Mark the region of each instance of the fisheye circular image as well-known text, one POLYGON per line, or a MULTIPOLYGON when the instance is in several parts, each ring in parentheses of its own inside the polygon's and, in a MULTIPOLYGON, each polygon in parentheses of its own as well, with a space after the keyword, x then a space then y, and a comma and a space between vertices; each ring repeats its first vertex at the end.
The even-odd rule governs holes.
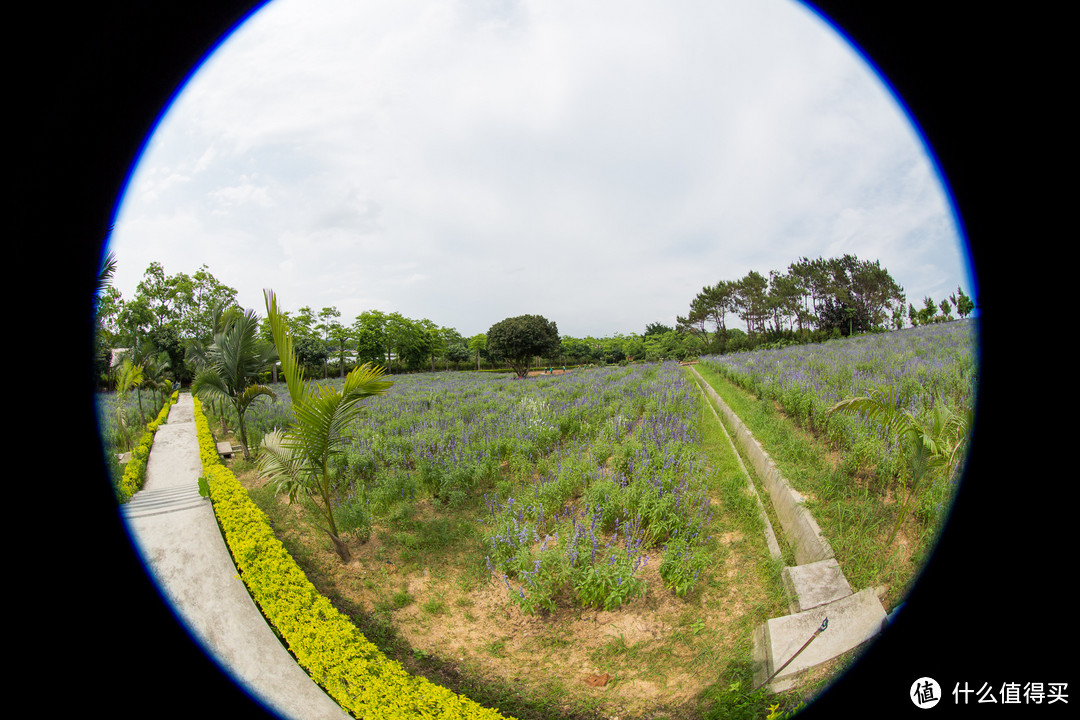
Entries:
MULTIPOLYGON (((784 718, 806 711, 893 630, 949 522, 971 445, 980 378, 979 287, 952 197, 918 126, 874 65, 815 8, 792 0, 537 2, 274 0, 256 8, 193 65, 147 136, 117 203, 99 274, 95 314, 98 429, 121 519, 139 562, 184 631, 230 682, 268 712, 284 718, 784 718)), ((933 670, 913 667, 904 689, 933 670)))

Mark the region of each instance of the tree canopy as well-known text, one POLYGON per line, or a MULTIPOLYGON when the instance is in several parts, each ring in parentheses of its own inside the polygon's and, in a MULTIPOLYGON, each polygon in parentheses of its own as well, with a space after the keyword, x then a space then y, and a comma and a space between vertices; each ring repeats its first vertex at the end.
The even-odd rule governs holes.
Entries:
POLYGON ((809 330, 846 335, 885 329, 892 323, 902 322, 905 299, 903 289, 877 261, 864 261, 851 254, 837 258, 811 260, 804 257, 789 265, 786 271, 770 271, 768 278, 753 269, 738 280, 723 280, 712 286, 706 286, 692 299, 688 316, 678 318, 677 330, 696 336, 712 351, 725 351, 731 338, 727 322, 728 315, 734 314, 744 322, 749 343, 754 344, 763 336, 809 330))
POLYGON ((488 354, 506 361, 520 378, 528 374, 529 365, 534 357, 554 358, 560 355, 561 345, 556 323, 538 315, 523 315, 516 317, 508 318, 495 324, 488 330, 486 347, 488 354))

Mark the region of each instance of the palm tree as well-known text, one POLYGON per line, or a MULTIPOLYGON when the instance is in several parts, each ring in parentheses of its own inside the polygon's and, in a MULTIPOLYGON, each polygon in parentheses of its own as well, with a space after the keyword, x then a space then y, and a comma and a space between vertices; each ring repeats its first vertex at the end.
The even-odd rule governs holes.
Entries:
POLYGON ((172 363, 168 353, 164 351, 155 352, 153 344, 148 341, 141 346, 141 350, 134 355, 134 359, 142 365, 143 371, 143 380, 139 387, 149 389, 153 394, 154 405, 160 408, 171 393, 173 380, 171 376, 173 372, 172 363))
POLYGON ((100 297, 111 283, 116 271, 116 260, 114 251, 109 251, 103 259, 98 272, 96 283, 96 289, 94 299, 94 310, 96 314, 100 297))
POLYGON ((259 470, 276 482, 279 491, 287 491, 292 503, 301 491, 310 497, 325 524, 324 530, 329 535, 342 562, 347 562, 352 558, 348 548, 340 538, 331 503, 332 472, 329 459, 342 451, 343 431, 361 410, 360 401, 368 397, 385 393, 393 382, 383 379, 384 369, 366 363, 352 370, 346 377, 340 390, 327 385, 305 384, 302 364, 297 354, 283 314, 279 312, 273 291, 264 291, 269 324, 292 401, 294 420, 286 431, 273 430, 264 437, 259 460, 259 470))
POLYGON ((256 379, 276 357, 274 348, 258 338, 258 318, 253 310, 235 314, 223 330, 215 334, 213 343, 205 349, 206 367, 197 375, 192 384, 192 393, 212 402, 231 403, 236 412, 245 461, 250 459, 244 416, 246 411, 257 398, 264 396, 276 397, 271 389, 257 383, 256 379))
POLYGON ((955 469, 967 441, 970 418, 956 414, 943 405, 936 405, 927 422, 920 422, 908 411, 900 410, 899 394, 892 387, 878 387, 868 396, 849 397, 833 405, 827 412, 827 419, 837 412, 854 412, 879 422, 901 439, 906 448, 908 464, 911 474, 911 482, 901 503, 896 525, 885 545, 891 544, 907 514, 916 502, 924 484, 938 471, 950 472, 955 469))
MULTIPOLYGON (((186 361, 198 369, 207 369, 211 367, 209 349, 217 335, 224 332, 244 312, 238 305, 226 303, 217 303, 211 309, 211 317, 213 328, 211 336, 207 338, 194 338, 189 341, 186 350, 186 361)), ((223 404, 219 404, 211 401, 209 404, 211 413, 218 413, 221 424, 221 431, 223 435, 226 431, 225 408, 223 404)))
POLYGON ((123 447, 125 451, 131 448, 131 439, 128 430, 127 419, 125 409, 127 394, 132 387, 137 387, 142 384, 144 379, 142 366, 134 363, 125 356, 119 368, 116 384, 116 390, 114 396, 115 410, 119 432, 123 440, 123 447))

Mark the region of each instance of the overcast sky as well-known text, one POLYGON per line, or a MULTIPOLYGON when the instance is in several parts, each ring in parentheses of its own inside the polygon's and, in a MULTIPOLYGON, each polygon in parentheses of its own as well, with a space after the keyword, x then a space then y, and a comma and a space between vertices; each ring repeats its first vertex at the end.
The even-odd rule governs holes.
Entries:
POLYGON ((262 290, 271 287, 285 309, 338 307, 346 324, 364 310, 396 311, 474 336, 509 315, 540 314, 555 322, 564 337, 642 332, 650 321, 672 325, 703 285, 785 268, 800 257, 854 255, 882 262, 917 306, 926 294, 939 301, 960 286, 973 295, 966 252, 946 192, 924 144, 896 98, 856 51, 826 23, 794 0, 273 0, 226 40, 184 87, 147 144, 120 205, 110 247, 118 259, 114 285, 130 300, 150 261, 159 261, 169 275, 194 272, 204 263, 218 280, 238 290, 238 303, 265 315, 262 290))

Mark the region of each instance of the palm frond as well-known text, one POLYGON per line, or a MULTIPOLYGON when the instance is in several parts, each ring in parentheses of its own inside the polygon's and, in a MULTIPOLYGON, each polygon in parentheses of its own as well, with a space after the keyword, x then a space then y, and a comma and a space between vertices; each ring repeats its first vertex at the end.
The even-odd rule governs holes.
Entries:
POLYGON ((310 467, 302 452, 298 452, 289 435, 279 429, 275 429, 264 435, 257 462, 258 472, 275 484, 279 491, 287 491, 290 501, 294 501, 299 491, 310 486, 311 476, 310 467))
POLYGON ((203 400, 214 402, 231 402, 232 398, 224 381, 213 369, 207 369, 198 373, 192 382, 191 393, 203 400))
POLYGON ((282 365, 282 370, 294 405, 303 403, 309 392, 304 382, 303 367, 295 350, 293 340, 288 332, 284 316, 279 312, 275 295, 273 291, 266 289, 264 295, 268 320, 278 357, 282 365))
POLYGON ((856 412, 884 426, 890 431, 901 437, 909 437, 918 432, 916 419, 909 413, 899 409, 899 402, 895 391, 890 388, 877 388, 868 396, 858 396, 846 398, 831 406, 825 415, 828 418, 839 412, 856 412))
POLYGON ((246 408, 258 397, 267 396, 272 398, 276 398, 276 394, 268 387, 256 384, 253 384, 246 387, 240 394, 237 399, 238 406, 246 408))

